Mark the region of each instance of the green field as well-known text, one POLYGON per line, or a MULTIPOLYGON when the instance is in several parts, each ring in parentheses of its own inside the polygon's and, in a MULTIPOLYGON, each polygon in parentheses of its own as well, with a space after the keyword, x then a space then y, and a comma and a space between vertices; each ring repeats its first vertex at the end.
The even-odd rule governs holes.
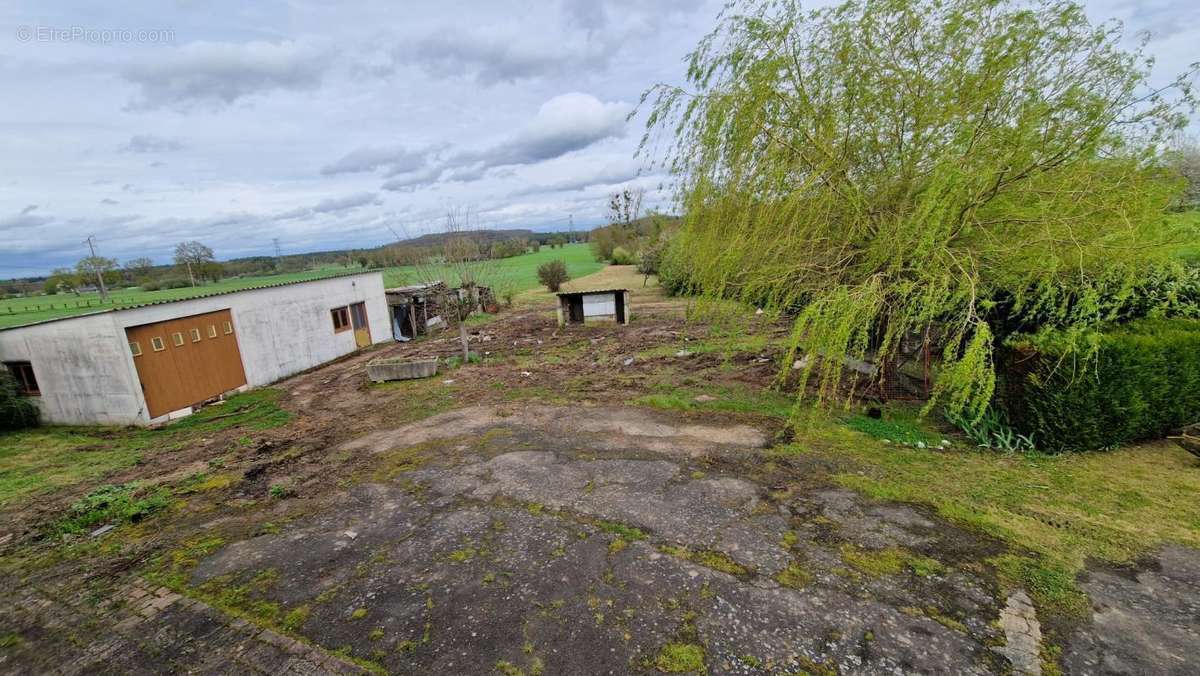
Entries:
MULTIPOLYGON (((109 300, 102 302, 98 293, 62 294, 0 300, 0 328, 8 327, 79 314, 166 300, 175 300, 266 285, 321 278, 361 270, 357 267, 329 266, 306 271, 266 276, 232 278, 199 286, 146 292, 136 288, 112 290, 109 300)), ((539 251, 489 263, 493 273, 488 280, 500 296, 506 291, 517 293, 537 286, 536 269, 539 264, 558 258, 564 260, 572 278, 590 274, 601 269, 604 265, 594 260, 587 244, 572 244, 559 249, 544 247, 539 251)), ((383 268, 385 284, 390 287, 427 281, 421 271, 411 266, 383 268)), ((440 275, 434 270, 431 275, 439 276, 452 286, 458 282, 452 275, 440 275)))

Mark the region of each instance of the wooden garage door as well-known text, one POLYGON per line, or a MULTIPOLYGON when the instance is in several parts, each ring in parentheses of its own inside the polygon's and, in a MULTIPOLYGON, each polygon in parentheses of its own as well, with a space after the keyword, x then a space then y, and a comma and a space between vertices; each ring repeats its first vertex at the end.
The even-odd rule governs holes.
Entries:
POLYGON ((126 332, 150 415, 156 417, 206 400, 244 385, 246 380, 237 340, 229 310, 213 312, 128 328, 126 332))

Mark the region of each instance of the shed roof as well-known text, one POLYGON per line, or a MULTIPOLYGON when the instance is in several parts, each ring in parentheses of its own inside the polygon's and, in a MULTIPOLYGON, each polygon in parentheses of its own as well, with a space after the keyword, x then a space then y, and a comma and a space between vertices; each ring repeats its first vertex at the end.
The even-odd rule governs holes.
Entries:
POLYGON ((362 272, 351 272, 291 281, 263 284, 249 287, 220 291, 181 298, 165 299, 113 307, 52 318, 1 328, 0 332, 55 322, 63 321, 159 305, 183 302, 234 294, 243 292, 275 288, 300 284, 373 274, 383 274, 379 271, 366 271, 362 272))
POLYGON ((557 292, 556 295, 561 296, 588 295, 595 294, 608 293, 625 292, 629 289, 621 288, 611 288, 609 289, 596 289, 592 290, 570 291, 557 292))

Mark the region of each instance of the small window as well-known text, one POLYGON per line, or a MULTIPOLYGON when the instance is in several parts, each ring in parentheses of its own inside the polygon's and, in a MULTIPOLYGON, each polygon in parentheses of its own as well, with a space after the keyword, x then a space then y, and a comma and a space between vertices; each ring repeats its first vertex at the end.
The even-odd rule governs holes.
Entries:
POLYGON ((9 370, 17 381, 20 394, 28 396, 40 396, 40 390, 30 361, 22 362, 4 362, 4 366, 9 370))
POLYGON ((233 333, 233 328, 231 322, 225 320, 224 325, 224 335, 228 335, 233 333))
POLYGON ((218 335, 218 333, 216 325, 208 325, 208 338, 216 338, 218 335))
POLYGON ((333 325, 335 333, 341 332, 350 329, 350 324, 349 309, 346 307, 340 307, 331 310, 333 325))
POLYGON ((157 337, 152 337, 151 341, 152 349, 157 352, 158 351, 163 351, 165 348, 165 344, 162 338, 155 336, 157 337))
POLYGON ((141 356, 142 350, 138 341, 130 341, 129 346, 132 356, 136 357, 141 356))
POLYGON ((183 334, 180 332, 174 332, 172 335, 173 344, 177 347, 183 346, 185 342, 183 334))
POLYGON ((199 328, 191 328, 190 333, 192 342, 200 342, 202 337, 199 328))

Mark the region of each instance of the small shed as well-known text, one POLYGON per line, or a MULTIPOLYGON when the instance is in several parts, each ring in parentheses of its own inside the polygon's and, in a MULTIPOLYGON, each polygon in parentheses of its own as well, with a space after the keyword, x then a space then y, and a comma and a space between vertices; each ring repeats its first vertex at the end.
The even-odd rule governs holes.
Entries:
POLYGON ((629 291, 625 289, 603 289, 597 290, 563 292, 557 293, 558 303, 558 322, 560 326, 567 324, 609 323, 629 324, 629 291))
POLYGON ((426 333, 428 329, 441 323, 442 305, 450 290, 445 283, 439 281, 430 283, 385 289, 386 300, 390 311, 393 337, 401 342, 426 333))

